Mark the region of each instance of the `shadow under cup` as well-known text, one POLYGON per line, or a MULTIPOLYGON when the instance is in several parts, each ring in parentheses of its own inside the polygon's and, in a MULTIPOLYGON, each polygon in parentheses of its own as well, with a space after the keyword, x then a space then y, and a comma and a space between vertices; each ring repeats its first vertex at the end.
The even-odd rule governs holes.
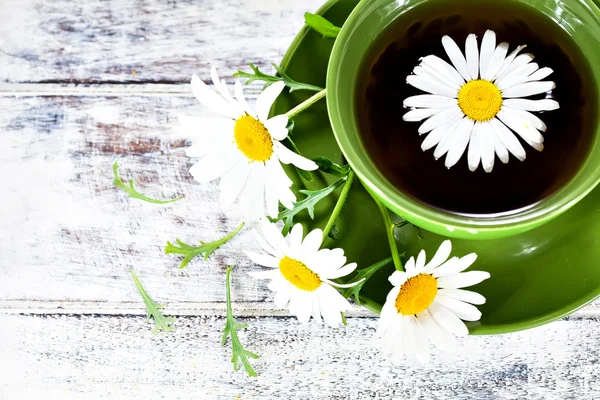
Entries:
MULTIPOLYGON (((510 0, 499 2, 492 0, 363 0, 354 10, 344 25, 334 45, 327 72, 327 100, 330 120, 337 140, 345 156, 367 189, 395 213, 421 228, 449 237, 472 239, 493 239, 517 234, 544 224, 567 210, 593 190, 600 180, 600 155, 597 96, 600 79, 600 11, 592 0, 510 0), (468 211, 470 205, 458 212, 448 212, 415 195, 398 183, 385 167, 365 134, 368 124, 363 110, 364 96, 371 69, 388 44, 398 40, 399 36, 424 28, 414 22, 431 10, 433 15, 447 15, 447 18, 436 18, 423 25, 436 28, 435 40, 441 49, 441 37, 449 32, 463 50, 465 36, 459 34, 461 21, 460 11, 466 4, 470 13, 475 8, 483 17, 474 22, 477 26, 463 28, 477 34, 479 43, 486 29, 498 30, 498 41, 509 41, 510 51, 520 44, 516 30, 505 30, 506 39, 497 25, 507 23, 497 7, 502 7, 505 16, 514 10, 514 19, 517 23, 523 10, 545 20, 571 42, 581 56, 580 60, 569 60, 583 79, 586 113, 584 118, 571 111, 569 99, 560 99, 561 111, 569 111, 558 120, 567 134, 562 144, 548 138, 553 112, 544 113, 541 117, 550 127, 546 134, 546 149, 540 153, 522 142, 528 158, 522 163, 512 156, 505 166, 495 159, 495 165, 511 172, 502 190, 520 194, 528 186, 520 186, 551 170, 562 149, 569 146, 570 133, 574 143, 580 130, 586 131, 585 149, 577 154, 573 169, 551 192, 530 204, 502 212, 481 213, 468 211), (535 157, 544 157, 542 167, 531 172, 535 157), (573 124, 565 123, 565 118, 574 120, 573 124), (510 184, 514 174, 515 185, 510 184)), ((389 97, 396 106, 398 123, 389 120, 391 134, 380 146, 384 152, 395 146, 400 154, 405 151, 402 161, 414 154, 417 159, 413 175, 405 175, 418 184, 434 180, 436 176, 418 169, 431 162, 443 167, 443 158, 434 162, 432 151, 423 154, 418 146, 424 138, 417 134, 418 123, 404 123, 402 101, 405 97, 406 77, 418 63, 418 58, 431 54, 425 46, 397 59, 398 75, 388 74, 390 90, 398 98, 389 97), (393 129, 404 126, 397 133, 393 129), (398 142, 393 135, 403 138, 398 142)), ((485 184, 486 174, 480 169, 472 174, 475 183, 469 187, 477 189, 485 184)), ((448 191, 440 191, 439 196, 455 196, 451 179, 445 179, 448 191)), ((451 169, 453 174, 460 169, 468 171, 464 154, 462 159, 451 169)), ((545 79, 555 81, 558 89, 561 83, 558 74, 545 79)), ((387 125, 386 115, 381 114, 382 127, 387 125)), ((540 67, 545 67, 543 54, 540 58, 540 67)), ((417 90, 409 95, 425 93, 417 90)), ((446 54, 436 54, 447 60, 446 54)), ((566 87, 574 82, 562 82, 566 87)), ((534 29, 538 28, 533 17, 534 29)))

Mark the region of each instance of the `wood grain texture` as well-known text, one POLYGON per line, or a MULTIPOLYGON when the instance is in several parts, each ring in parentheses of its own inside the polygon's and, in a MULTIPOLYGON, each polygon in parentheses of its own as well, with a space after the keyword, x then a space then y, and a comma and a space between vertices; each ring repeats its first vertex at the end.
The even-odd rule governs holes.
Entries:
POLYGON ((174 333, 152 335, 148 324, 140 317, 103 317, 57 316, 37 317, 0 315, 0 359, 11 361, 0 363, 0 400, 44 398, 49 399, 130 399, 393 399, 558 399, 600 399, 600 380, 599 320, 568 319, 529 331, 492 337, 469 337, 461 340, 461 355, 436 354, 430 364, 419 365, 409 361, 395 369, 374 345, 373 336, 376 325, 375 319, 349 319, 347 328, 336 330, 312 324, 305 328, 289 318, 247 318, 248 329, 240 334, 243 343, 262 357, 253 363, 260 376, 249 379, 243 371, 232 373, 229 349, 220 346, 220 331, 224 324, 223 318, 207 317, 180 318, 174 333))
POLYGON ((3 183, 0 192, 3 203, 0 215, 0 300, 26 299, 31 300, 125 301, 139 300, 129 275, 129 269, 134 267, 147 290, 161 301, 174 302, 224 301, 224 268, 235 264, 234 285, 238 287, 236 301, 263 301, 268 294, 264 285, 246 275, 252 266, 240 249, 256 249, 250 226, 207 260, 195 260, 184 270, 178 270, 179 258, 162 251, 166 242, 179 238, 188 243, 218 239, 239 225, 242 218, 233 210, 225 216, 218 204, 218 183, 196 184, 188 172, 192 162, 183 152, 193 139, 175 130, 178 114, 206 115, 195 99, 188 97, 132 97, 0 97, 0 177, 3 183), (113 186, 111 164, 119 159, 122 178, 133 178, 141 192, 156 198, 170 198, 182 193, 184 199, 172 205, 158 206, 131 199, 113 186))
POLYGON ((215 62, 224 76, 229 76, 251 60, 270 70, 270 62, 278 63, 293 38, 303 24, 303 12, 316 10, 324 0, 218 0, 137 0, 126 2, 119 0, 94 1, 50 0, 3 0, 0 23, 0 83, 46 83, 69 82, 82 83, 123 82, 142 83, 146 82, 179 83, 188 82, 193 74, 207 70, 215 62))

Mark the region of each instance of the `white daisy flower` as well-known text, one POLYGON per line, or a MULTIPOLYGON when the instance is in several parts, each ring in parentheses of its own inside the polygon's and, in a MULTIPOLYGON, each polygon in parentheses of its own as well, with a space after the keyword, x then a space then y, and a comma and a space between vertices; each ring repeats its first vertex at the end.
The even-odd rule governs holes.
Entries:
POLYGON ((441 350, 452 350, 455 336, 465 336, 469 332, 463 321, 478 321, 482 314, 473 304, 485 304, 485 298, 478 293, 460 289, 477 284, 490 277, 489 272, 477 271, 461 272, 473 264, 477 257, 474 253, 461 257, 448 258, 451 252, 451 241, 445 240, 431 261, 427 265, 425 252, 421 251, 416 260, 411 257, 405 266, 405 272, 396 271, 388 278, 394 287, 389 293, 381 312, 377 335, 383 339, 384 351, 392 354, 394 363, 399 365, 404 355, 414 355, 422 362, 429 360, 429 350, 428 339, 441 350))
POLYGON ((547 93, 556 87, 553 81, 541 81, 553 72, 551 68, 542 68, 531 62, 535 57, 531 54, 519 54, 526 46, 522 45, 507 55, 509 46, 505 41, 496 46, 496 34, 489 29, 485 34, 479 51, 476 35, 470 34, 466 40, 464 56, 455 41, 448 36, 442 37, 442 43, 452 65, 434 55, 425 56, 407 79, 407 83, 430 94, 410 97, 404 101, 404 106, 414 108, 402 117, 406 121, 425 121, 418 129, 419 134, 428 134, 422 144, 423 152, 436 146, 433 156, 438 159, 446 154, 445 165, 448 169, 455 165, 466 151, 470 170, 475 171, 480 163, 486 172, 492 172, 495 155, 505 164, 509 159, 509 152, 522 162, 526 158, 525 150, 513 131, 526 143, 538 151, 543 151, 544 139, 541 133, 546 131, 546 124, 530 112, 549 111, 560 108, 558 102, 552 99, 530 100, 523 97, 547 93))
POLYGON ((331 280, 343 277, 353 272, 357 267, 356 263, 347 264, 343 249, 320 249, 323 233, 321 229, 312 230, 303 240, 303 229, 301 224, 296 224, 285 239, 275 224, 262 220, 260 227, 260 234, 255 235, 259 244, 267 254, 262 254, 246 251, 244 252, 253 262, 272 269, 265 271, 249 273, 254 277, 260 279, 271 279, 268 285, 269 289, 275 292, 274 302, 277 307, 288 308, 291 314, 296 316, 301 323, 307 324, 311 316, 316 320, 321 321, 321 316, 329 326, 338 326, 342 321, 341 313, 349 309, 351 304, 333 287, 344 288, 351 287, 357 284, 343 285, 337 284, 331 280))
POLYGON ((191 130, 200 132, 199 142, 186 150, 189 157, 204 157, 191 168, 190 172, 198 182, 203 183, 220 178, 220 203, 223 209, 227 209, 238 199, 244 214, 250 218, 255 219, 265 216, 265 202, 268 215, 275 218, 278 214, 279 201, 287 208, 292 208, 295 197, 290 188, 292 183, 282 168, 281 163, 294 165, 303 170, 314 170, 319 167, 312 161, 301 156, 290 150, 281 143, 288 135, 288 118, 282 114, 268 119, 269 110, 285 86, 281 81, 271 85, 260 94, 256 102, 255 111, 249 107, 244 96, 241 83, 237 79, 234 87, 235 99, 230 93, 224 80, 220 80, 213 65, 211 72, 213 84, 218 93, 214 91, 194 74, 191 81, 193 93, 201 104, 222 116, 210 119, 204 118, 180 117, 182 124, 191 130))

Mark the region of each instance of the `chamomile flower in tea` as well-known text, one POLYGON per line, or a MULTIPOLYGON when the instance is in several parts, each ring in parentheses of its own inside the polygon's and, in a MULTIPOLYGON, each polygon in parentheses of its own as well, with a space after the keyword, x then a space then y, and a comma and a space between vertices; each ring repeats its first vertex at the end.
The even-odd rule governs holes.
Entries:
POLYGON ((266 271, 252 272, 252 276, 259 279, 271 279, 268 285, 269 289, 276 292, 274 300, 276 307, 287 307, 292 315, 296 316, 301 323, 307 324, 311 316, 319 322, 323 318, 328 325, 336 327, 343 322, 341 313, 350 309, 350 303, 333 287, 346 288, 359 284, 359 282, 348 285, 336 284, 333 280, 348 275, 356 269, 356 263, 345 264, 347 260, 342 249, 319 249, 322 243, 323 233, 320 229, 313 230, 303 238, 303 229, 301 224, 296 224, 285 239, 275 224, 262 220, 257 241, 265 253, 261 254, 245 251, 246 255, 254 262, 270 269, 266 271))
POLYGON ((281 143, 288 135, 288 118, 283 115, 267 117, 274 102, 285 86, 283 82, 274 83, 262 92, 257 99, 255 110, 249 107, 244 96, 241 83, 236 80, 234 88, 235 99, 230 93, 224 80, 220 80, 214 65, 211 71, 213 85, 218 94, 194 74, 191 82, 193 93, 200 103, 221 116, 215 119, 181 117, 182 124, 189 130, 200 134, 198 142, 186 150, 189 157, 203 157, 189 170, 195 180, 204 183, 220 178, 220 203, 223 209, 228 209, 239 197, 239 203, 245 215, 250 218, 257 219, 267 214, 273 217, 278 216, 279 201, 286 207, 292 209, 295 196, 290 188, 292 183, 280 164, 292 164, 298 168, 309 171, 319 168, 314 162, 299 155, 290 150, 281 143))
POLYGON ((488 272, 480 271, 462 272, 475 262, 477 255, 473 253, 460 258, 456 257, 449 258, 451 251, 451 241, 445 240, 427 265, 425 251, 421 251, 416 260, 412 256, 405 266, 405 272, 396 271, 388 278, 394 287, 389 293, 381 312, 377 334, 383 339, 384 351, 392 354, 394 363, 399 364, 405 355, 415 355, 420 361, 425 362, 429 359, 429 341, 442 350, 450 350, 454 343, 454 336, 465 336, 469 332, 463 321, 478 321, 482 314, 473 304, 479 305, 485 303, 485 298, 478 293, 461 289, 477 284, 491 276, 488 272))
POLYGON ((532 54, 518 54, 527 46, 519 46, 508 55, 509 44, 505 42, 496 45, 496 34, 488 29, 483 38, 480 50, 475 34, 470 34, 466 39, 464 55, 453 39, 448 36, 442 37, 442 43, 452 65, 437 56, 431 55, 422 58, 421 62, 407 78, 409 84, 430 94, 408 97, 403 104, 414 109, 403 116, 406 121, 425 121, 418 129, 419 134, 428 134, 421 146, 423 151, 436 147, 434 153, 436 159, 446 155, 445 165, 448 169, 456 164, 467 150, 468 168, 474 172, 480 164, 486 172, 492 172, 496 155, 503 163, 509 162, 509 152, 522 162, 527 154, 515 133, 526 143, 538 151, 544 150, 544 138, 541 132, 547 131, 543 121, 530 112, 549 111, 560 108, 557 101, 550 99, 531 100, 525 98, 548 92, 555 88, 555 82, 543 80, 554 71, 549 68, 542 68, 535 62, 532 54))

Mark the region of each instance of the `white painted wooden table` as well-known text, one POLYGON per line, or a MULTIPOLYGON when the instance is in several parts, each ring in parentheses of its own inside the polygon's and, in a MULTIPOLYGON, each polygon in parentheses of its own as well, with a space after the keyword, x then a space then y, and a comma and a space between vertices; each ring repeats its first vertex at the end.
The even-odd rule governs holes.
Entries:
MULTIPOLYGON (((302 23, 302 13, 319 7, 321 0, 135 0, 76 1, 72 0, 2 0, 0 11, 0 332, 0 399, 239 399, 361 399, 365 398, 522 399, 600 399, 600 306, 598 302, 566 319, 534 330, 502 336, 465 338, 462 356, 435 356, 431 365, 393 368, 371 344, 376 321, 370 313, 356 309, 346 328, 335 330, 312 324, 305 328, 273 306, 265 285, 246 276, 252 265, 238 250, 253 244, 247 229, 206 261, 194 260, 185 271, 179 271, 177 258, 163 254, 164 243, 177 237, 185 241, 212 240, 237 227, 241 216, 226 216, 218 209, 217 184, 196 185, 187 171, 191 163, 183 153, 190 140, 172 131, 178 113, 205 113, 191 96, 187 83, 194 72, 206 77, 210 63, 215 63, 226 78, 250 60, 267 69, 270 62, 278 62, 302 23), (240 336, 249 349, 263 356, 254 363, 260 376, 254 379, 231 371, 230 350, 220 346, 220 331, 223 327, 225 266, 234 265, 234 312, 250 325, 240 336), (175 333, 152 335, 143 315, 144 307, 128 273, 134 266, 147 289, 158 301, 170 303, 166 313, 179 316, 175 333), (186 199, 169 206, 156 206, 128 199, 113 187, 110 165, 119 159, 123 176, 135 178, 144 193, 161 198, 183 193, 186 199)), ((251 86, 250 92, 256 94, 260 86, 251 86)))

